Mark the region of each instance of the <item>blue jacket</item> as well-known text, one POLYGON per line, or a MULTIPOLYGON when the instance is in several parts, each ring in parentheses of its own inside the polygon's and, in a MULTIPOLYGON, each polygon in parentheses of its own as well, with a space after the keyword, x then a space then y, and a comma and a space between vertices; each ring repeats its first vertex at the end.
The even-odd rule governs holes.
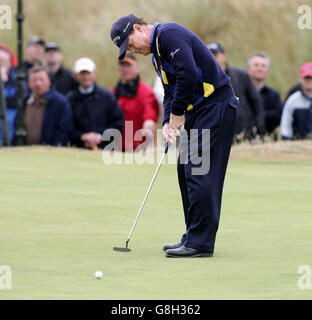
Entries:
POLYGON ((210 51, 198 36, 183 26, 174 23, 160 24, 156 23, 154 26, 150 46, 152 54, 152 58, 155 69, 162 81, 165 93, 164 100, 164 123, 169 122, 170 113, 177 115, 181 115, 205 102, 212 102, 224 100, 231 98, 235 96, 229 78, 220 67, 210 51))
POLYGON ((17 86, 17 81, 16 74, 12 68, 9 73, 8 81, 6 82, 4 82, 4 93, 6 100, 7 108, 17 109, 17 92, 18 91, 17 86))
MULTIPOLYGON (((17 82, 16 75, 13 69, 11 69, 9 73, 8 80, 9 81, 4 82, 4 94, 6 102, 6 115, 9 133, 9 137, 10 141, 13 141, 14 137, 15 129, 15 123, 17 112, 17 82)), ((1 144, 3 138, 2 135, 2 124, 0 120, 0 142, 1 144)))
POLYGON ((41 144, 45 145, 60 146, 67 146, 70 141, 71 136, 73 129, 73 122, 71 108, 67 98, 61 94, 51 87, 49 92, 45 94, 44 98, 48 101, 45 111, 43 120, 41 136, 41 144))

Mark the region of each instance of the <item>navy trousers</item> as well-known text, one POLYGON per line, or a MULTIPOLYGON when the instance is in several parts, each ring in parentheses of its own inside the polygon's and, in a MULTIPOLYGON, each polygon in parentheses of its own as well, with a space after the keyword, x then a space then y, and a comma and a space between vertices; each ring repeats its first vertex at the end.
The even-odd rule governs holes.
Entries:
POLYGON ((223 185, 229 156, 234 134, 238 108, 238 100, 235 96, 230 99, 211 104, 205 104, 185 114, 185 123, 180 142, 180 154, 178 160, 178 178, 182 198, 186 227, 186 231, 181 240, 183 244, 187 247, 210 252, 214 252, 215 241, 219 223, 223 185), (209 148, 208 153, 210 157, 210 164, 208 172, 201 174, 194 174, 194 168, 199 168, 202 164, 193 163, 191 158, 192 150, 196 142, 199 156, 203 157, 207 157, 207 153, 203 150, 209 148), (207 140, 204 141, 202 129, 210 129, 210 145, 207 144, 207 140), (188 150, 187 158, 181 156, 181 145, 187 146, 188 150), (197 129, 198 135, 198 141, 193 141, 192 136, 196 135, 196 130, 190 129, 197 129))

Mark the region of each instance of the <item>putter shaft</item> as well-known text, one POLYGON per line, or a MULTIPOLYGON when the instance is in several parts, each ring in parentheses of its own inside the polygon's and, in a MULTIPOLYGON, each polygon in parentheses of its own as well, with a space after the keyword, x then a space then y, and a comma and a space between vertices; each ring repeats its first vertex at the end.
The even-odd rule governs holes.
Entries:
POLYGON ((133 232, 139 217, 141 213, 145 203, 147 199, 152 187, 157 175, 162 164, 167 152, 168 152, 168 147, 169 147, 168 143, 166 143, 165 150, 159 163, 155 173, 150 184, 145 196, 138 213, 134 222, 131 230, 128 236, 127 242, 126 243, 126 247, 128 246, 128 242, 130 241, 131 236, 133 232))

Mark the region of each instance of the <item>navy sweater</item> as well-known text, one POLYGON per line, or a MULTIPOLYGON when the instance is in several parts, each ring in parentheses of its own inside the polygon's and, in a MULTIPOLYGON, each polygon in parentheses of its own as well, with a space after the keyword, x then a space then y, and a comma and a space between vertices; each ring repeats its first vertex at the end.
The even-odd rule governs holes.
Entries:
POLYGON ((169 122, 170 113, 177 115, 181 115, 185 113, 190 105, 198 105, 205 100, 211 102, 225 100, 234 96, 234 93, 229 78, 221 68, 210 51, 202 41, 190 30, 178 24, 173 23, 159 24, 154 25, 150 47, 153 54, 153 62, 156 70, 162 81, 165 90, 164 103, 164 123, 169 122), (209 88, 210 93, 203 99, 198 99, 204 95, 203 84, 204 82, 209 88))

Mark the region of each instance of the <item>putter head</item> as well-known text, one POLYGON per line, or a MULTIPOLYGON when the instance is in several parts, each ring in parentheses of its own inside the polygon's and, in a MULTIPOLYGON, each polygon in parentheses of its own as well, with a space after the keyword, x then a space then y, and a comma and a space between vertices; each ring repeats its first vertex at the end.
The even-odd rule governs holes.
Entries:
POLYGON ((113 250, 121 252, 129 252, 132 250, 126 247, 124 248, 118 247, 113 247, 113 250))
POLYGON ((126 242, 126 246, 124 248, 118 247, 114 247, 113 250, 121 252, 129 252, 132 250, 128 248, 128 244, 130 239, 129 238, 126 242))

